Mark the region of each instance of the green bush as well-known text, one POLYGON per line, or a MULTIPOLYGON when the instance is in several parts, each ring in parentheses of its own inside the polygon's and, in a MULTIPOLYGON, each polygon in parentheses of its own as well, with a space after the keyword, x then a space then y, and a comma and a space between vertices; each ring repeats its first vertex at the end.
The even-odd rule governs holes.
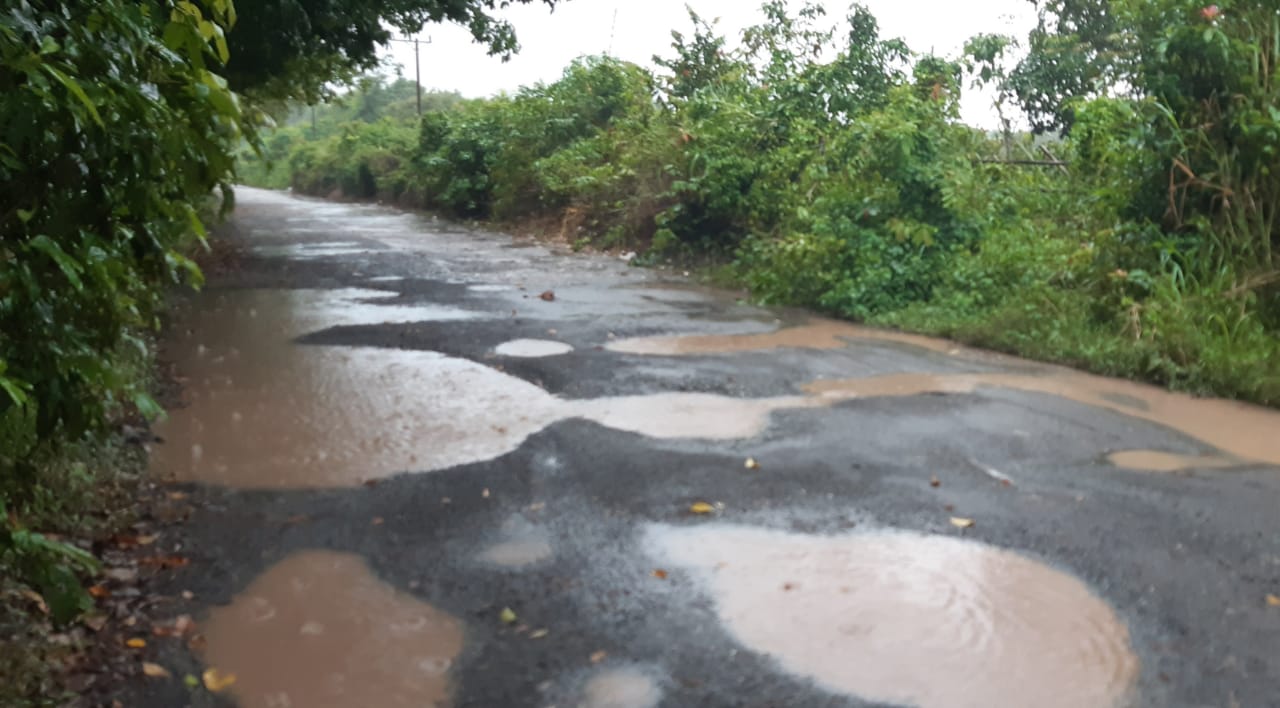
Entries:
POLYGON ((154 327, 161 294, 174 283, 199 283, 199 271, 182 253, 188 242, 205 234, 196 209, 217 186, 224 189, 233 165, 232 146, 240 140, 245 123, 237 100, 213 69, 226 59, 224 31, 234 19, 229 1, 211 0, 202 3, 123 0, 28 0, 11 5, 0 18, 0 230, 0 515, 0 559, 39 587, 63 620, 84 600, 73 573, 90 562, 82 551, 51 542, 27 529, 24 520, 40 514, 40 459, 101 432, 110 419, 130 407, 150 416, 159 410, 123 362, 146 353, 140 332, 154 327))

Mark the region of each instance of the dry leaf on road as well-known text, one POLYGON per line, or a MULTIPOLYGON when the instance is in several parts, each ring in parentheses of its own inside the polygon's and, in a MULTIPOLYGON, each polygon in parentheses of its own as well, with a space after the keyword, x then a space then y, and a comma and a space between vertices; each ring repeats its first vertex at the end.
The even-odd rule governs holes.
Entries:
POLYGON ((651 574, 656 578, 661 579, 665 579, 668 577, 668 573, 663 569, 655 569, 651 574))
POLYGON ((130 638, 125 642, 126 646, 137 649, 146 648, 146 640, 139 638, 130 638))
POLYGON ((965 529, 972 527, 975 523, 974 520, 961 517, 952 517, 949 522, 958 528, 965 529))
POLYGON ((1272 607, 1280 607, 1280 596, 1273 594, 1269 594, 1265 597, 1267 606, 1272 607))
POLYGON ((167 678, 171 676, 170 672, 161 665, 149 662, 142 662, 142 671, 145 676, 153 678, 167 678))
POLYGON ((504 607, 500 614, 500 620, 505 624, 514 624, 518 618, 516 614, 510 607, 504 607))
POLYGON ((233 674, 225 674, 214 668, 209 668, 202 673, 202 681, 206 689, 214 693, 218 693, 232 686, 236 681, 236 676, 233 674))
POLYGON ((760 465, 758 461, 753 458, 749 458, 744 462, 744 467, 749 470, 755 470, 760 469, 760 465))
POLYGON ((707 502, 700 501, 692 504, 689 509, 693 514, 709 514, 714 512, 715 508, 713 505, 707 502))

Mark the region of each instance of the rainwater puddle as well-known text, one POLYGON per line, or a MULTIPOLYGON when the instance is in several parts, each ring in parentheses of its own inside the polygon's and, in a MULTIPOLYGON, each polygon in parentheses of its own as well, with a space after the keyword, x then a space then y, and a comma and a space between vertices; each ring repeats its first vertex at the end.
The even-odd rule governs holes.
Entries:
POLYGON ((804 325, 763 333, 723 335, 661 336, 617 340, 606 345, 607 349, 621 353, 671 356, 701 354, 718 354, 790 348, 825 350, 839 349, 848 346, 848 340, 865 339, 903 343, 945 353, 960 350, 957 344, 921 336, 857 326, 844 322, 816 319, 804 325))
POLYGON ((202 628, 207 642, 203 657, 206 665, 238 677, 231 691, 242 708, 365 706, 416 708, 447 705, 450 691, 448 672, 463 646, 463 625, 453 617, 381 582, 358 556, 322 551, 310 551, 293 555, 269 569, 225 607, 215 608, 202 628))
MULTIPOLYGON (((1011 374, 901 374, 859 379, 817 381, 804 387, 807 392, 834 399, 846 399, 885 396, 907 396, 925 393, 968 393, 985 386, 1049 394, 1163 425, 1206 443, 1234 457, 1280 466, 1280 412, 1229 400, 1196 398, 1141 384, 1063 370, 1057 373, 1036 376, 1011 374)), ((1166 464, 1156 469, 1182 469, 1168 467, 1174 456, 1164 455, 1160 461, 1166 464)), ((1203 458, 1190 458, 1193 466, 1202 464, 1203 458)))
POLYGON ((364 254, 378 249, 368 244, 361 242, 324 242, 316 243, 258 246, 254 247, 254 252, 260 255, 270 257, 282 257, 294 260, 306 260, 310 259, 364 254))
POLYGON ((755 436, 767 426, 773 410, 826 404, 819 398, 738 399, 707 394, 677 393, 593 400, 563 400, 526 381, 473 362, 429 352, 373 348, 305 346, 292 343, 297 336, 337 324, 370 324, 420 315, 425 308, 376 304, 386 293, 356 290, 304 291, 239 290, 203 297, 177 319, 164 354, 186 380, 183 392, 185 406, 173 410, 155 431, 167 441, 152 447, 151 468, 158 475, 244 488, 303 488, 349 486, 407 471, 431 471, 495 458, 515 450, 527 437, 560 420, 581 417, 617 429, 656 437, 725 439, 755 436))
POLYGON ((519 339, 502 343, 494 349, 495 353, 501 356, 520 358, 541 358, 562 355, 572 352, 574 348, 566 343, 548 340, 526 339, 519 339))
POLYGON ((660 562, 683 567, 713 596, 719 618, 734 637, 750 649, 772 656, 787 671, 812 678, 828 689, 872 700, 931 708, 984 708, 997 705, 1078 708, 1115 706, 1127 695, 1139 669, 1126 629, 1109 606, 1075 578, 1012 552, 955 538, 899 532, 869 533, 836 537, 811 536, 738 526, 675 527, 653 524, 645 533, 650 553, 660 562))
POLYGON ((1143 471, 1172 472, 1191 469, 1220 469, 1239 465, 1239 462, 1216 456, 1201 456, 1180 454, 1154 450, 1132 450, 1115 452, 1107 456, 1107 460, 1116 467, 1143 471))
POLYGON ((578 708, 653 708, 658 705, 662 697, 661 686, 646 672, 636 667, 619 667, 602 671, 589 678, 583 686, 582 699, 578 708))

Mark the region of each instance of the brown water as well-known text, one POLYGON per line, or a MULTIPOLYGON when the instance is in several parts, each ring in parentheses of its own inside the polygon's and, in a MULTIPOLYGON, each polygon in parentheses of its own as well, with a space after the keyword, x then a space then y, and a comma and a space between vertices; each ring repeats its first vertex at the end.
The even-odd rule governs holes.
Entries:
POLYGON ((1112 610, 1076 578, 1012 552, 957 538, 890 532, 830 537, 802 535, 738 526, 709 525, 696 527, 650 526, 645 540, 656 561, 685 570, 714 597, 718 617, 741 643, 776 660, 787 671, 812 678, 829 689, 872 700, 934 708, 987 708, 993 705, 1077 708, 1116 706, 1128 695, 1140 665, 1131 650, 1127 629, 1112 610))
POLYGON ((907 344, 935 351, 950 353, 961 351, 959 345, 947 341, 903 333, 857 326, 849 323, 822 319, 815 319, 803 325, 783 328, 772 332, 747 334, 721 335, 661 336, 618 340, 607 344, 606 349, 623 353, 650 355, 664 355, 719 354, 787 348, 826 350, 843 348, 852 340, 876 340, 907 344))
POLYGON ((307 551, 290 557, 269 569, 225 607, 215 608, 202 628, 207 642, 203 658, 206 665, 237 676, 231 690, 241 708, 346 708, 353 706, 421 708, 447 705, 450 692, 449 669, 463 647, 463 625, 454 617, 380 582, 358 556, 322 551, 307 551))
POLYGON ((658 705, 663 694, 656 681, 642 670, 631 667, 621 667, 602 671, 589 678, 583 688, 579 708, 652 708, 658 705))
MULTIPOLYGON (((1196 398, 1145 385, 1065 370, 1056 370, 1042 375, 996 374, 900 374, 862 379, 816 381, 804 388, 807 392, 831 399, 916 395, 923 393, 967 393, 982 387, 999 387, 1054 395, 1166 426, 1202 441, 1234 457, 1280 466, 1280 412, 1229 400, 1196 398)), ((1168 463, 1173 458, 1166 456, 1161 462, 1168 463)), ((1194 465, 1204 458, 1193 458, 1194 465)))
POLYGON ((152 447, 151 470, 180 479, 247 488, 346 487, 408 471, 431 471, 495 458, 515 450, 527 437, 560 420, 582 417, 612 428, 660 438, 746 439, 764 430, 774 410, 826 404, 818 398, 741 399, 693 392, 587 400, 563 400, 528 382, 474 362, 430 352, 372 348, 308 346, 292 343, 295 337, 336 324, 363 324, 457 316, 450 309, 377 304, 370 291, 240 290, 200 299, 180 316, 164 352, 184 378, 184 405, 156 427, 166 442, 152 447))

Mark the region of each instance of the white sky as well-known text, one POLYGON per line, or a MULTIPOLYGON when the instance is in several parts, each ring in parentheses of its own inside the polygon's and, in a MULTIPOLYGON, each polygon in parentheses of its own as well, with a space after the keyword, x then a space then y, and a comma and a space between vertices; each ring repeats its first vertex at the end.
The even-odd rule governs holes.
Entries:
MULTIPOLYGON (((553 82, 573 59, 583 55, 608 52, 617 57, 651 67, 654 53, 669 57, 672 28, 689 34, 690 26, 685 8, 688 4, 705 19, 720 18, 719 28, 734 43, 742 28, 759 22, 758 0, 568 0, 551 12, 542 3, 514 6, 503 13, 514 25, 523 49, 508 63, 487 56, 484 48, 474 43, 466 29, 452 25, 429 26, 420 37, 430 37, 433 43, 420 45, 423 86, 457 91, 468 97, 489 96, 540 81, 553 82)), ((879 21, 882 38, 902 37, 914 51, 956 57, 967 38, 980 33, 1012 34, 1023 39, 1034 23, 1034 9, 1029 0, 862 0, 879 21)), ((962 101, 962 115, 967 122, 989 128, 997 127, 989 97, 967 88, 962 101)), ((396 41, 387 52, 390 59, 403 65, 406 78, 414 77, 413 47, 396 41)), ((847 0, 823 0, 831 24, 846 17, 847 0)))

